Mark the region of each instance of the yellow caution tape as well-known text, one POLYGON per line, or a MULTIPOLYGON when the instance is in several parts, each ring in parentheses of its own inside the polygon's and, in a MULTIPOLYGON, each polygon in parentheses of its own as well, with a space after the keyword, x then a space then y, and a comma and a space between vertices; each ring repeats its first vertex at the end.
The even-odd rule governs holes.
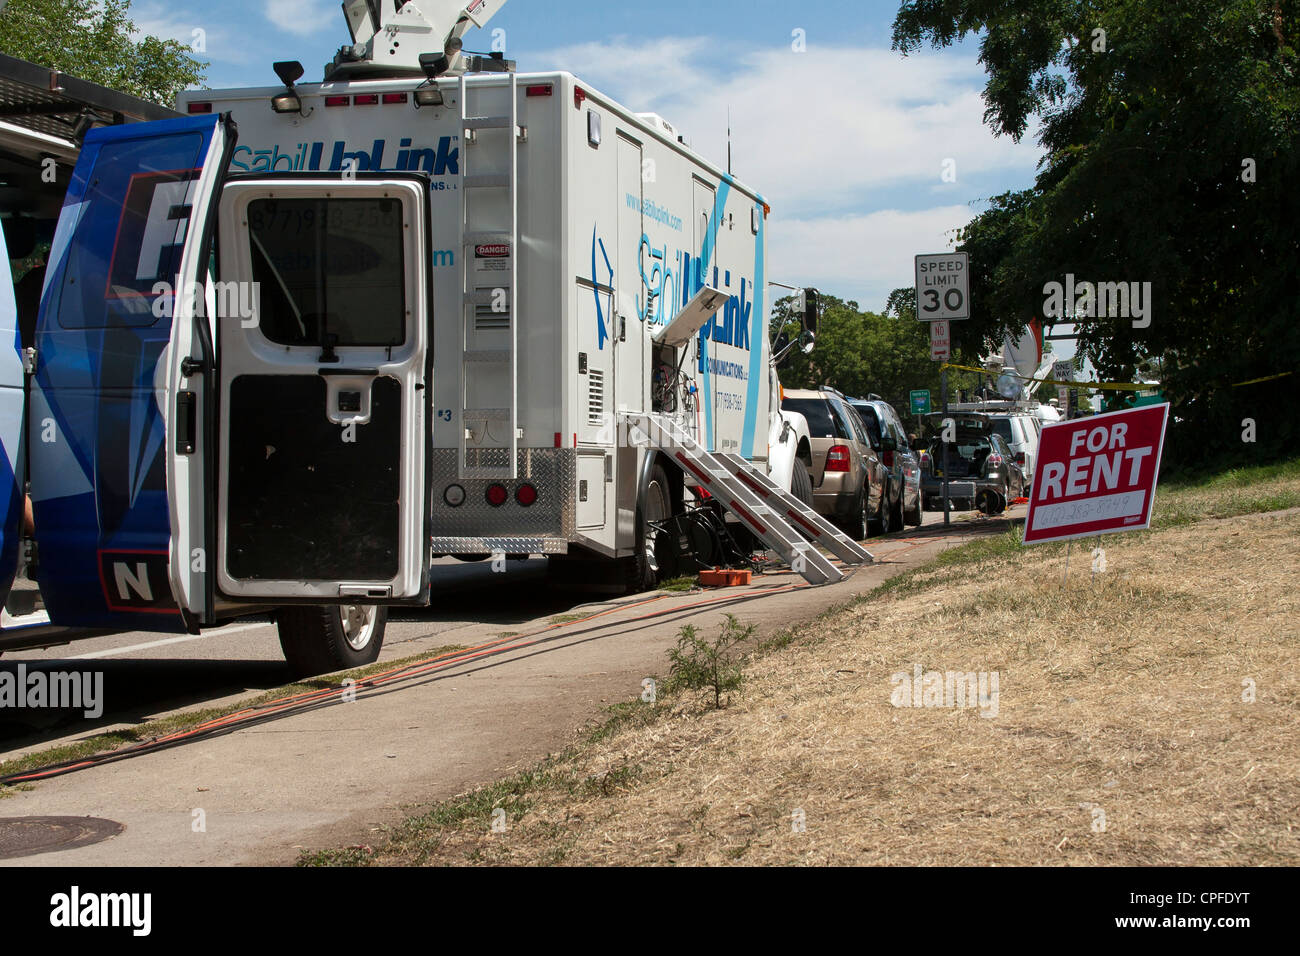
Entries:
MULTIPOLYGON (((1029 376, 1024 376, 1006 369, 1003 374, 1009 373, 1025 381, 1036 381, 1044 384, 1098 390, 1133 391, 1158 390, 1163 386, 1158 383, 1116 383, 1084 382, 1068 380, 1056 380, 1051 378, 1035 379, 1029 376)), ((1233 384, 1229 387, 1235 388, 1280 379, 1295 373, 1291 371, 1285 372, 1233 384)), ((951 369, 989 375, 988 369, 948 363, 944 363, 940 369, 951 369)))
MULTIPOLYGON (((1045 384, 1087 389, 1129 391, 1158 390, 1161 386, 1157 383, 1115 383, 1083 382, 1068 380, 1057 380, 1050 378, 1036 379, 1005 370, 1025 381, 1035 381, 1045 384)), ((987 369, 945 363, 940 367, 984 374, 989 374, 987 369)))
POLYGON ((1239 387, 1279 379, 1293 374, 1292 370, 1285 372, 1233 384, 1231 387, 1239 387))

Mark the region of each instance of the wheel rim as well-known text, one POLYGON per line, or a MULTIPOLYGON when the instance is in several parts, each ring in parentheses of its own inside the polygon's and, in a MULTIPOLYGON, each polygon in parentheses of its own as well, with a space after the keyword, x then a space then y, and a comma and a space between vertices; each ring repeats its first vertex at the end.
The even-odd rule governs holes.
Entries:
POLYGON ((643 517, 645 534, 644 542, 645 560, 651 571, 658 575, 659 569, 655 553, 655 547, 658 532, 651 524, 664 521, 668 516, 667 496, 664 489, 658 481, 652 481, 647 488, 643 517))
POLYGON ((373 636, 377 611, 376 606, 347 605, 340 607, 341 622, 345 640, 354 651, 361 651, 369 644, 373 636))

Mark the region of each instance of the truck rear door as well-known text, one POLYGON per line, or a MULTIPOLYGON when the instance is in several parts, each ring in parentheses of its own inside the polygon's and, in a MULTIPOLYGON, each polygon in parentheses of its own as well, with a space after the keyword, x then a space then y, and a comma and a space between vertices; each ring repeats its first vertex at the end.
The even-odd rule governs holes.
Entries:
POLYGON ((209 515, 204 473, 214 459, 204 426, 214 355, 203 303, 215 206, 235 133, 228 119, 209 115, 96 129, 86 136, 53 240, 36 335, 37 356, 28 409, 38 580, 53 623, 78 626, 183 631, 212 619, 212 584, 207 572, 209 515))
POLYGON ((399 173, 365 173, 338 177, 292 176, 233 179, 226 185, 221 214, 219 295, 257 304, 254 315, 246 308, 218 323, 221 381, 218 587, 229 598, 253 602, 426 603, 430 553, 427 463, 431 436, 428 192, 424 177, 399 173))

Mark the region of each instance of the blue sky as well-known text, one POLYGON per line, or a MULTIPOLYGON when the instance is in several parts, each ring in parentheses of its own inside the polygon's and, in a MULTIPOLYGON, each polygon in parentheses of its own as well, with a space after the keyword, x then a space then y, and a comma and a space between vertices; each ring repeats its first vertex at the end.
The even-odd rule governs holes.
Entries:
MULTIPOLYGON (((524 70, 567 69, 633 108, 664 114, 704 156, 725 166, 727 109, 732 117, 735 175, 765 195, 774 209, 769 227, 770 278, 793 285, 811 285, 878 311, 893 288, 912 285, 913 254, 948 250, 956 229, 983 209, 985 197, 1031 184, 1040 154, 1031 132, 1020 145, 994 136, 983 123, 983 76, 974 42, 905 58, 889 49, 896 0, 828 0, 812 6, 764 0, 662 0, 650 6, 589 0, 510 0, 485 30, 467 34, 466 49, 490 50, 493 30, 504 29, 507 54, 524 70), (794 51, 795 30, 803 31, 807 49, 794 51), (948 160, 956 181, 941 177, 948 160)), ((273 60, 298 59, 312 81, 348 37, 338 0, 236 0, 228 3, 134 0, 131 13, 142 30, 191 42, 195 28, 204 30, 209 87, 274 85, 273 60)))

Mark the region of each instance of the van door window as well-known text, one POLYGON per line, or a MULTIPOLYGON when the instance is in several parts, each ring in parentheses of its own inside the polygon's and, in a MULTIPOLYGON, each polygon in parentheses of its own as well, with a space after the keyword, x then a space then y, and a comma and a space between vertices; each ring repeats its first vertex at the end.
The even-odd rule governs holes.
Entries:
POLYGON ((335 346, 400 347, 406 340, 406 317, 402 207, 397 199, 371 197, 367 198, 270 198, 253 200, 247 209, 254 279, 260 290, 259 327, 269 341, 288 346, 323 345, 327 335, 335 346))

